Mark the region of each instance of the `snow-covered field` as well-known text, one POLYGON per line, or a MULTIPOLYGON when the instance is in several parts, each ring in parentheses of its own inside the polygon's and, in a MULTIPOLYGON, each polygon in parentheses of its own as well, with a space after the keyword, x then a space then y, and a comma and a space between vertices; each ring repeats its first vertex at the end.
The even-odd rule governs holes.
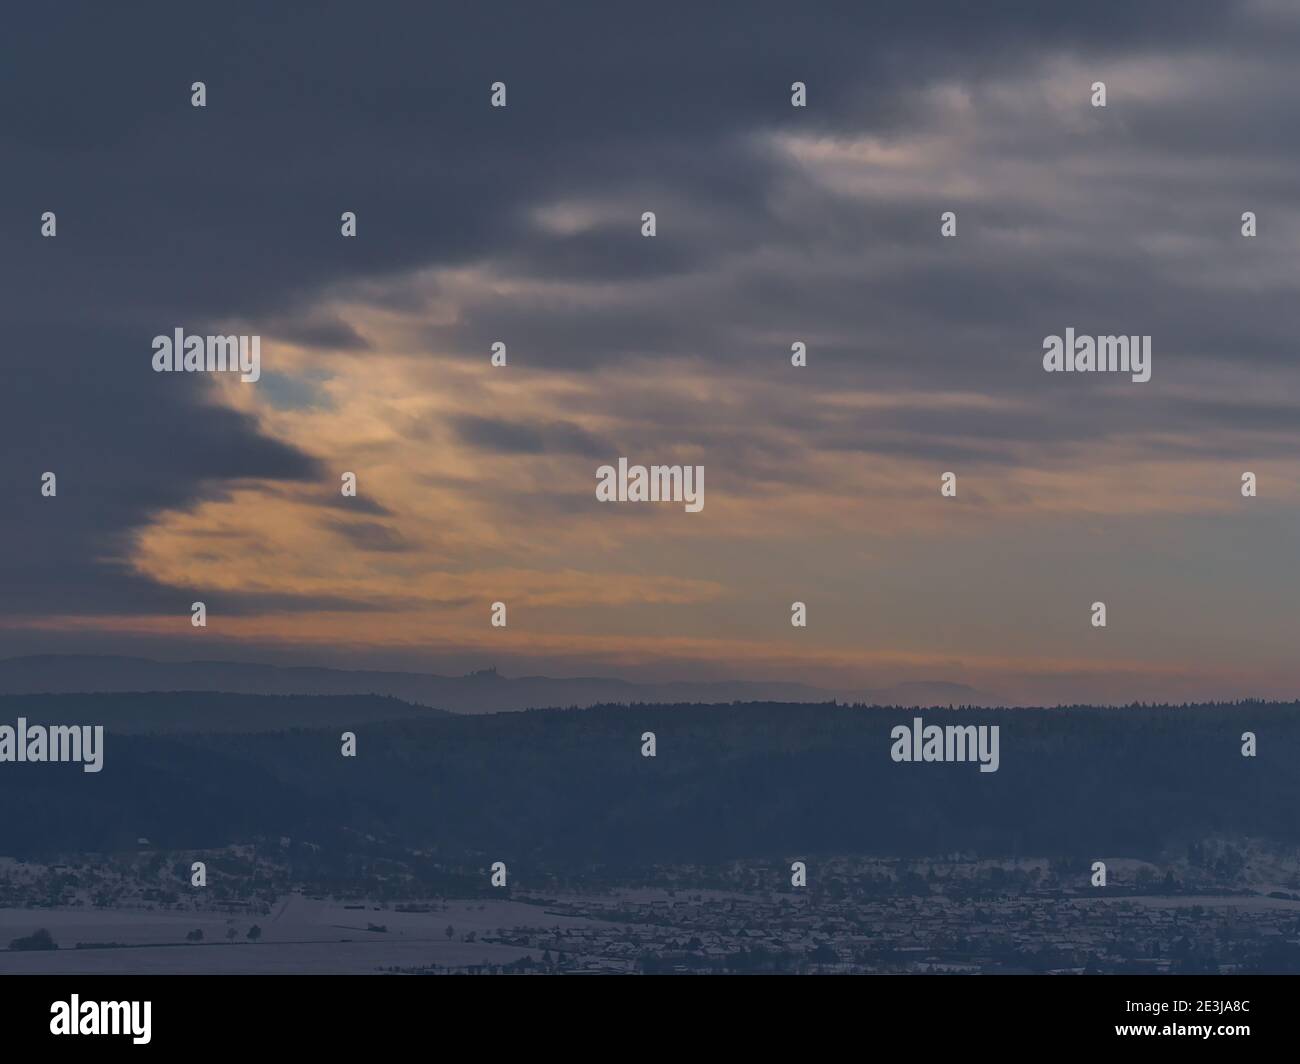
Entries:
POLYGON ((0 945, 46 927, 60 947, 58 951, 0 951, 0 973, 270 973, 279 972, 370 973, 389 966, 505 964, 529 955, 540 961, 541 949, 461 941, 466 932, 493 934, 501 928, 597 927, 596 921, 548 914, 539 906, 513 901, 450 900, 426 913, 402 913, 368 904, 364 909, 345 908, 345 903, 293 895, 280 901, 268 917, 139 910, 100 911, 77 909, 0 909, 0 945), (119 942, 130 948, 72 949, 77 942, 119 942), (260 940, 251 943, 245 935, 253 923, 262 929, 260 940), (195 929, 203 930, 203 942, 191 944, 185 936, 195 929), (383 926, 384 932, 367 930, 368 923, 383 926), (232 927, 237 933, 232 943, 226 936, 232 927), (454 929, 451 940, 445 933, 449 925, 454 929))

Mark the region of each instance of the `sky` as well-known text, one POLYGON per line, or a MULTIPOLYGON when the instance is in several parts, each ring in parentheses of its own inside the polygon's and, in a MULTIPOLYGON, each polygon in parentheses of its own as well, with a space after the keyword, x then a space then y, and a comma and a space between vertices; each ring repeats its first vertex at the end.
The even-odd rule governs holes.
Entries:
POLYGON ((1017 704, 1296 697, 1298 466, 1297 55, 1300 7, 1257 0, 1232 4, 475 4, 35 8, 13 13, 0 50, 0 283, 4 287, 0 406, 0 655, 85 652, 367 667, 676 679, 795 680, 845 690, 932 679, 967 683, 1017 704), (174 331, 262 336, 262 380, 152 372, 152 337, 174 331), (1043 338, 1065 332, 1151 336, 1152 379, 1043 372, 1043 338), (704 466, 705 507, 597 501, 596 469, 619 460, 704 466), (207 628, 190 625, 191 602, 207 604, 207 628), (508 627, 490 625, 492 602, 507 603, 508 627), (57 497, 41 497, 42 472, 57 472, 57 497), (807 628, 790 625, 792 602, 807 603, 807 628), (341 212, 356 212, 357 237, 340 235, 341 212), (807 107, 790 106, 792 82, 807 84, 807 107), (358 497, 340 495, 343 472, 357 473, 358 497), (942 212, 957 213, 957 236, 940 236, 942 212), (57 237, 41 237, 43 211, 57 213, 57 237), (1257 474, 1258 497, 1241 496, 1242 472, 1257 474), (1242 212, 1256 212, 1258 236, 1242 237, 1242 212), (957 497, 940 496, 942 473, 956 473, 957 497), (807 344, 808 366, 790 365, 793 342, 807 344), (507 107, 489 105, 495 81, 507 84, 507 107), (191 107, 191 83, 202 80, 208 106, 191 107), (655 211, 657 235, 641 236, 642 212, 655 211), (507 366, 489 364, 495 341, 507 344, 507 366))

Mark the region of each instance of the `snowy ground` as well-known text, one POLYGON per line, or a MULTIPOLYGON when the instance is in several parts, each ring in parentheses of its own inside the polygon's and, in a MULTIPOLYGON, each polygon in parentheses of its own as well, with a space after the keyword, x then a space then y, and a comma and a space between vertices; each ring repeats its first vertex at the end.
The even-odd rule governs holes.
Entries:
POLYGON ((493 935, 501 928, 610 927, 609 923, 547 914, 542 907, 514 901, 449 900, 426 913, 402 913, 389 910, 345 908, 345 903, 293 895, 282 900, 268 917, 230 916, 217 913, 128 910, 102 911, 79 909, 0 909, 0 946, 43 927, 49 930, 60 950, 19 952, 0 949, 0 973, 230 973, 281 972, 370 973, 389 966, 504 964, 529 955, 540 961, 541 949, 461 941, 466 932, 493 935), (77 942, 115 942, 130 948, 72 949, 77 942), (263 930, 260 940, 250 943, 245 934, 254 922, 263 930), (202 943, 188 943, 186 935, 197 928, 205 933, 202 943), (368 924, 385 926, 385 932, 367 930, 368 924), (232 944, 226 937, 231 927, 237 936, 232 944), (449 924, 454 930, 450 941, 445 932, 449 924))

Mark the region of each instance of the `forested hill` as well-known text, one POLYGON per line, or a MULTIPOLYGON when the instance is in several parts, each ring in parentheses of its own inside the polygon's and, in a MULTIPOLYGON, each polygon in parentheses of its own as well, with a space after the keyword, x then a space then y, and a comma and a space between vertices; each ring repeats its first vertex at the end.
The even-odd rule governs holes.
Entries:
POLYGON ((537 862, 597 861, 611 864, 819 854, 1141 855, 1219 833, 1300 842, 1300 706, 1259 703, 1223 706, 918 711, 811 704, 620 706, 460 717, 378 698, 282 698, 183 694, 143 696, 26 696, 0 699, 0 726, 28 721, 105 725, 103 770, 85 774, 77 764, 0 764, 0 854, 111 850, 145 837, 164 848, 209 847, 258 837, 309 840, 328 848, 375 844, 432 850, 441 855, 497 854, 537 862), (999 727, 999 769, 982 773, 977 763, 897 763, 890 729, 919 717, 927 724, 999 727), (357 736, 357 757, 341 756, 341 732, 357 736), (1258 756, 1242 757, 1242 733, 1256 734, 1258 756), (655 733, 656 757, 641 756, 645 732, 655 733))

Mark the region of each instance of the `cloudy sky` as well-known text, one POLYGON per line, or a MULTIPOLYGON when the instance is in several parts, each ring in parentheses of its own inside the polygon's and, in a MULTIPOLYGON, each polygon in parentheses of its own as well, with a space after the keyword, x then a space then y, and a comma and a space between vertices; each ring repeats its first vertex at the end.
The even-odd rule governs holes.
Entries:
POLYGON ((460 672, 494 663, 507 672, 800 680, 845 689, 942 678, 1023 702, 1295 696, 1300 479, 1297 137, 1300 7, 1255 3, 575 5, 348 5, 296 12, 233 6, 34 9, 10 15, 0 73, 0 280, 4 287, 0 454, 0 653, 113 652, 460 672), (152 337, 175 330, 262 335, 262 381, 151 372, 152 337), (621 457, 705 466, 705 508, 599 503, 595 469, 621 457), (1065 331, 1151 335, 1153 379, 1043 373, 1042 338, 1065 331), (792 601, 808 603, 808 628, 790 627, 792 601), (340 496, 341 472, 357 472, 359 497, 340 496), (508 603, 509 628, 489 626, 495 600, 508 603), (193 600, 208 604, 208 628, 189 625, 193 600), (41 212, 57 212, 58 237, 41 238, 41 212), (940 498, 942 472, 957 473, 958 498, 940 498), (357 212, 358 237, 340 236, 341 212, 357 212), (491 82, 506 82, 508 107, 490 107, 491 82), (940 237, 940 214, 957 212, 957 237, 940 237), (489 365, 492 342, 508 344, 508 367, 489 365), (789 106, 794 80, 807 83, 808 107, 789 106), (808 367, 790 366, 792 342, 808 344, 808 367), (1258 498, 1241 497, 1244 470, 1258 474, 1258 498), (640 236, 644 210, 657 212, 658 236, 640 236), (202 80, 209 106, 190 107, 190 84, 202 80), (1108 627, 1090 625, 1092 602, 1107 603, 1108 627), (1105 81, 1108 107, 1090 106, 1092 82, 1105 81), (39 493, 45 470, 58 473, 57 498, 39 493), (1257 212, 1258 237, 1240 235, 1245 210, 1257 212))

